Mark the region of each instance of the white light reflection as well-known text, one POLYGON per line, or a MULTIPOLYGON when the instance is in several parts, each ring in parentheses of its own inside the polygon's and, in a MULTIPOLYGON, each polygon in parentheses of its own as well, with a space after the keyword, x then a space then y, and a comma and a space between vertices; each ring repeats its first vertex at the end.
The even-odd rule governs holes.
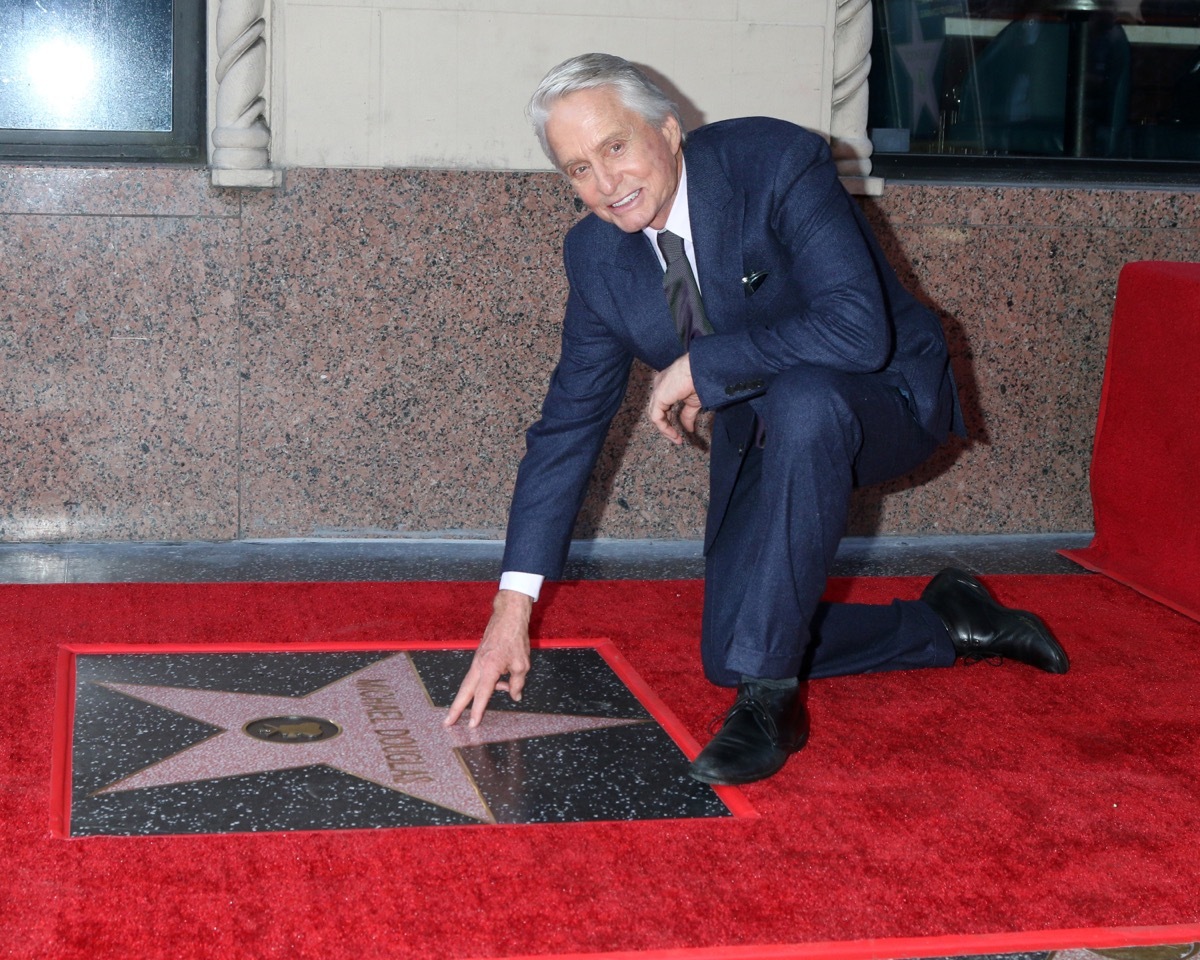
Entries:
POLYGON ((60 123, 66 123, 76 116, 94 92, 96 65, 90 48, 81 42, 62 37, 56 37, 31 49, 27 56, 27 70, 33 92, 43 103, 48 112, 52 113, 60 123))

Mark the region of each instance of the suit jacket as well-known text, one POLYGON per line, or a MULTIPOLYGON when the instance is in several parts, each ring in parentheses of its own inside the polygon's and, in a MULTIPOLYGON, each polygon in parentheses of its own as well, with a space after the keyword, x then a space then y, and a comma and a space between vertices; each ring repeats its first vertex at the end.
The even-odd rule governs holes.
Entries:
MULTIPOLYGON (((940 441, 946 434, 945 411, 953 410, 953 428, 962 430, 945 338, 938 319, 904 289, 883 255, 859 208, 840 185, 827 145, 820 137, 787 122, 760 117, 714 123, 691 132, 685 147, 690 220, 706 312, 714 332, 691 343, 691 369, 702 406, 715 412, 706 548, 716 534, 753 429, 754 409, 778 372, 805 364, 884 378, 903 393, 921 425, 940 441)), ((570 287, 563 326, 561 353, 538 421, 530 430, 511 505, 503 568, 558 577, 565 562, 573 524, 610 423, 622 403, 633 357, 660 371, 683 353, 662 287, 663 271, 647 239, 588 215, 568 233, 563 254, 570 287)))

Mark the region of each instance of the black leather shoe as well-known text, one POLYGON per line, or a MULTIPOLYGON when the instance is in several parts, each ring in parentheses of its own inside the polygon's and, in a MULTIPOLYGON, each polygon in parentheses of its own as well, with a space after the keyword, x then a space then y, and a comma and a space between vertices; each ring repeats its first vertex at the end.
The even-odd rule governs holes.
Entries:
POLYGON ((999 657, 1024 663, 1054 674, 1065 674, 1070 666, 1067 655, 1042 621, 1031 612, 1005 607, 996 602, 980 582, 965 571, 948 567, 935 576, 922 593, 921 599, 935 611, 945 624, 958 655, 977 658, 999 657))
POLYGON ((721 729, 693 762, 689 772, 693 778, 705 783, 724 785, 744 784, 767 778, 782 768, 788 756, 802 748, 807 740, 809 729, 805 707, 798 686, 785 690, 770 689, 752 681, 744 681, 738 685, 737 699, 726 715, 721 729))

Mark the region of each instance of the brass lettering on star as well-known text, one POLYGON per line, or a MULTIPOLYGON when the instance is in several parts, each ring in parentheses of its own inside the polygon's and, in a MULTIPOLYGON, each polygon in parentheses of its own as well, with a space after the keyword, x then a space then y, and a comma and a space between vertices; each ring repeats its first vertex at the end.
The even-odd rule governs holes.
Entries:
POLYGON ((404 725, 405 717, 395 692, 383 678, 361 678, 355 681, 355 686, 394 783, 405 784, 433 782, 434 778, 409 728, 404 725))

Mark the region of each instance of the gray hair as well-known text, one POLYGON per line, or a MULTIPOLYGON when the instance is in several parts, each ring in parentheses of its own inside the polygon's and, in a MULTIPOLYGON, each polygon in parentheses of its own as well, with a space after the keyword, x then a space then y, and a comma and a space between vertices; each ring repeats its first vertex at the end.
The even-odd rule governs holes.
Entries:
POLYGON ((546 137, 546 125, 552 105, 566 95, 582 90, 606 86, 614 88, 625 106, 641 115, 650 124, 660 129, 669 117, 674 117, 679 126, 682 139, 686 136, 677 105, 636 66, 623 58, 604 53, 589 53, 573 57, 552 68, 541 81, 527 105, 526 112, 533 125, 542 150, 552 163, 558 164, 546 137))

